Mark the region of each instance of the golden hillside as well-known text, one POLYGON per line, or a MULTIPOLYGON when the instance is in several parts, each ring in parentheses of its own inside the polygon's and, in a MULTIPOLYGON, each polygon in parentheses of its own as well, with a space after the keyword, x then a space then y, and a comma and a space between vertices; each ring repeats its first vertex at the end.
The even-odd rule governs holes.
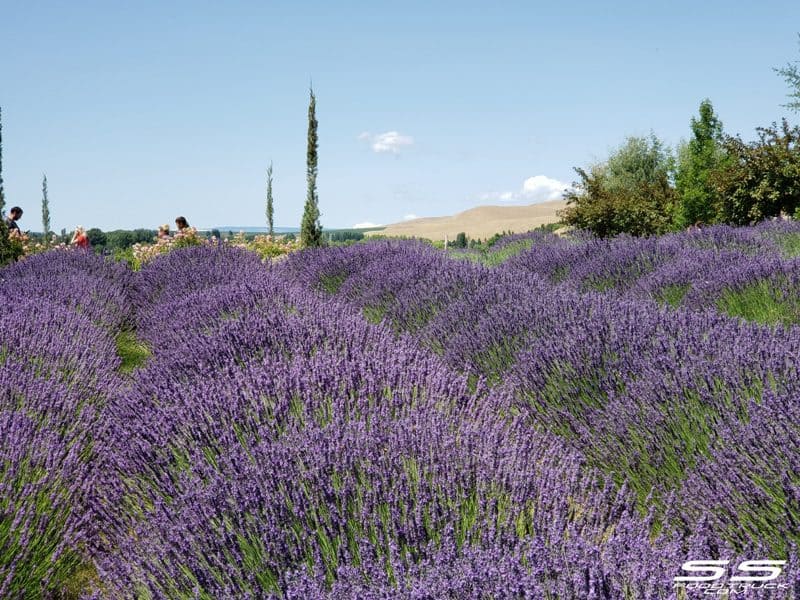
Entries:
POLYGON ((556 213, 565 207, 566 201, 553 201, 522 206, 482 206, 470 209, 452 216, 420 218, 390 225, 381 230, 367 233, 367 235, 376 235, 417 237, 435 240, 443 240, 446 236, 452 241, 459 232, 465 232, 468 237, 484 239, 505 231, 517 233, 528 231, 542 225, 557 222, 559 219, 556 213))

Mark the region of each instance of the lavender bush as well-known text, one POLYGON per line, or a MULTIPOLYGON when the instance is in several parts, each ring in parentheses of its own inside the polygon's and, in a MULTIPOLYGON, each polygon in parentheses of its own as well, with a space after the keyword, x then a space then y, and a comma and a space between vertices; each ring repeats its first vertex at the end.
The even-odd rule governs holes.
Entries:
POLYGON ((91 575, 92 522, 90 505, 94 496, 94 440, 100 426, 99 413, 109 394, 119 387, 113 329, 127 319, 124 288, 129 283, 127 273, 85 254, 60 251, 34 257, 0 272, 0 296, 6 311, 0 325, 0 597, 29 598, 58 595, 77 596, 91 575))
MULTIPOLYGON (((585 595, 604 588, 606 594, 657 594, 668 587, 661 558, 649 544, 650 526, 635 513, 632 496, 583 461, 580 455, 546 432, 531 436, 521 421, 511 418, 511 399, 482 388, 470 391, 467 381, 409 339, 368 324, 349 307, 312 296, 303 288, 289 288, 271 273, 242 285, 221 284, 212 273, 205 293, 189 292, 180 301, 181 319, 174 333, 164 337, 136 387, 118 398, 109 410, 108 456, 120 479, 109 481, 100 505, 107 518, 104 558, 97 562, 101 580, 116 582, 116 594, 132 589, 155 596, 186 597, 197 595, 215 597, 320 593, 356 597, 369 588, 374 595, 477 594, 515 588, 528 595, 585 595), (460 568, 476 560, 487 570, 499 551, 508 570, 489 581, 469 573, 466 581, 452 582, 441 569, 460 568), (584 570, 560 572, 565 551, 581 566, 600 559, 587 580, 584 570), (654 567, 641 578, 631 576, 643 552, 654 567), (626 531, 628 543, 620 544, 611 532, 616 527, 626 531)), ((157 332, 178 299, 169 299, 141 316, 157 332)))

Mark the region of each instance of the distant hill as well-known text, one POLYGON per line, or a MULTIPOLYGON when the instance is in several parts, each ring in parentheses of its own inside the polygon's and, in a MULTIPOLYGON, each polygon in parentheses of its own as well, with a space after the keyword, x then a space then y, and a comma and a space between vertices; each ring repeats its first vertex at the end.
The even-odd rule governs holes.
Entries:
POLYGON ((557 212, 566 206, 566 201, 552 201, 522 206, 480 206, 451 216, 420 218, 389 225, 379 231, 372 231, 366 235, 376 235, 417 237, 435 240, 443 240, 445 235, 452 241, 460 231, 472 238, 486 239, 497 233, 501 233, 505 231, 517 233, 524 232, 546 224, 558 222, 557 212))

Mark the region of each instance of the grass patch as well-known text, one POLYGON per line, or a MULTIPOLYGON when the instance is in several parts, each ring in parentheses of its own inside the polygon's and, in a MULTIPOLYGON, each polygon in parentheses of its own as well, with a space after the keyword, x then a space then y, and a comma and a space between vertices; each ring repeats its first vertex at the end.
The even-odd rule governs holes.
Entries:
POLYGON ((658 302, 663 305, 667 305, 673 308, 677 308, 681 303, 683 299, 691 287, 691 284, 673 284, 662 287, 655 295, 655 297, 658 302))
POLYGON ((782 290, 777 282, 763 280, 738 290, 731 290, 725 291, 717 302, 717 308, 722 312, 731 316, 766 325, 780 325, 788 326, 800 323, 800 300, 789 290, 782 290))
POLYGON ((347 277, 347 275, 343 273, 338 273, 336 274, 327 274, 320 277, 319 283, 322 289, 329 294, 336 294, 347 277))
POLYGON ((152 353, 147 345, 140 341, 132 331, 122 331, 115 338, 117 353, 121 360, 119 369, 121 373, 129 374, 139 367, 143 366, 152 353))
POLYGON ((522 252, 531 248, 534 240, 526 239, 510 243, 496 251, 490 250, 487 254, 484 263, 488 266, 495 266, 500 264, 522 252))
POLYGON ((362 310, 363 314, 367 321, 373 324, 377 324, 381 323, 383 319, 387 309, 385 306, 375 305, 366 305, 362 310))
POLYGON ((592 291, 605 292, 614 289, 617 285, 618 282, 612 277, 591 277, 584 281, 584 286, 583 284, 584 291, 592 291))
POLYGON ((790 258, 800 256, 800 233, 786 233, 788 234, 781 235, 775 240, 784 255, 790 258))
POLYGON ((478 252, 468 251, 453 250, 449 252, 449 256, 456 259, 467 260, 483 264, 489 267, 493 267, 503 263, 510 258, 532 247, 533 240, 527 239, 510 243, 498 250, 494 250, 490 246, 488 249, 478 248, 478 252))

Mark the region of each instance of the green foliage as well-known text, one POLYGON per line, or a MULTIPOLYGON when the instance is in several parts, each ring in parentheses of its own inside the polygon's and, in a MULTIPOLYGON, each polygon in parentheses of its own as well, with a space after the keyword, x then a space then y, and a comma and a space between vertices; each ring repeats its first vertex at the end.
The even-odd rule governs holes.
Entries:
POLYGON ((9 465, 0 463, 0 479, 4 482, 6 490, 13 490, 17 493, 0 495, 0 571, 5 575, 4 566, 16 564, 13 574, 4 581, 6 598, 38 598, 65 597, 62 593, 85 566, 75 550, 68 547, 59 552, 59 542, 63 539, 70 511, 62 499, 68 488, 63 481, 49 476, 42 465, 33 465, 26 456, 18 467, 16 477, 9 478, 9 465), (26 514, 27 523, 23 529, 12 518, 14 514, 26 514), (38 481, 38 491, 34 493, 23 493, 24 488, 38 481), (25 530, 34 533, 25 544, 20 537, 25 530), (43 582, 49 580, 45 589, 43 582), (25 552, 19 553, 24 546, 25 552))
POLYGON ((467 239, 465 232, 459 232, 456 237, 452 244, 453 248, 466 248, 468 244, 467 239))
POLYGON ((133 230, 117 230, 106 232, 106 247, 113 251, 126 249, 138 243, 148 243, 152 242, 157 233, 155 230, 145 229, 137 229, 133 230))
POLYGON ((135 333, 131 331, 122 331, 115 338, 117 353, 121 360, 121 363, 119 368, 120 372, 128 374, 140 367, 146 362, 151 353, 149 348, 145 344, 138 340, 135 333))
POLYGON ((500 264, 523 251, 532 247, 533 241, 529 239, 525 239, 510 243, 498 250, 482 245, 474 247, 479 252, 467 252, 459 253, 455 252, 450 255, 454 258, 470 260, 476 262, 492 267, 500 264))
POLYGON ((0 217, 0 267, 18 259, 24 254, 24 250, 21 241, 9 238, 9 231, 4 218, 0 217))
POLYGON ((301 242, 304 247, 322 247, 322 230, 319 220, 320 214, 318 204, 318 198, 316 182, 318 169, 318 141, 317 128, 318 124, 315 115, 315 96, 311 88, 308 113, 307 156, 307 196, 301 224, 301 242))
POLYGON ((723 130, 721 122, 715 114, 710 100, 706 99, 700 104, 699 119, 692 117, 691 122, 693 138, 679 149, 676 176, 676 190, 681 204, 677 217, 679 227, 684 227, 699 223, 708 224, 715 222, 717 214, 718 194, 711 181, 711 175, 725 160, 722 144, 723 130))
POLYGON ((271 238, 274 234, 273 219, 274 215, 273 196, 273 166, 271 161, 267 171, 267 190, 266 213, 268 230, 268 234, 271 238))
POLYGON ((574 168, 580 178, 566 194, 567 204, 561 215, 565 224, 588 230, 600 237, 608 237, 623 233, 635 235, 649 235, 663 233, 673 228, 675 205, 675 192, 671 184, 674 167, 674 160, 670 152, 652 133, 649 137, 631 137, 609 157, 606 162, 590 166, 588 171, 580 168, 574 168))
POLYGON ((505 236, 511 234, 504 231, 504 232, 500 233, 496 233, 487 240, 485 244, 487 248, 492 246, 505 236))
POLYGON ((86 234, 92 247, 95 248, 102 248, 106 246, 107 240, 106 234, 98 228, 92 228, 88 230, 87 229, 86 234))
POLYGON ((320 287, 326 292, 330 294, 335 294, 347 278, 346 273, 335 273, 333 274, 325 274, 320 277, 320 287))
POLYGON ((113 250, 112 256, 115 261, 125 261, 130 268, 134 271, 140 270, 142 266, 141 262, 135 255, 132 248, 128 247, 129 248, 118 248, 113 250))
POLYGON ((335 243, 343 243, 355 241, 360 241, 364 239, 364 233, 360 231, 342 230, 340 231, 329 231, 326 236, 328 242, 335 243))
POLYGON ((44 244, 47 246, 50 240, 50 217, 47 181, 46 175, 43 175, 42 188, 42 214, 43 236, 44 244))
POLYGON ((173 248, 184 248, 203 245, 203 240, 193 229, 189 229, 189 233, 176 235, 173 239, 173 248))
POLYGON ((717 307, 721 312, 750 321, 768 325, 782 324, 788 326, 800 323, 800 299, 794 294, 785 292, 788 284, 766 280, 762 280, 739 290, 726 290, 717 303, 717 307))
POLYGON ((363 308, 363 312, 365 319, 369 322, 373 324, 379 324, 383 320, 386 310, 386 306, 376 305, 368 305, 363 308))
POLYGON ((679 306, 691 287, 690 284, 672 284, 664 287, 660 290, 656 297, 656 300, 671 307, 675 308, 679 306))
MULTIPOLYGON (((535 228, 528 231, 529 232, 534 232, 553 233, 562 228, 564 224, 555 222, 540 225, 535 228)), ((481 246, 487 249, 490 248, 500 240, 508 236, 514 235, 514 233, 510 231, 504 231, 501 233, 496 233, 486 240, 481 246)))
POLYGON ((263 261, 271 260, 288 255, 291 252, 297 249, 296 245, 283 239, 265 235, 256 235, 249 238, 243 234, 239 234, 233 238, 233 244, 237 247, 243 248, 257 253, 263 261))
POLYGON ((759 140, 747 144, 738 137, 727 136, 723 142, 724 150, 729 157, 712 175, 711 179, 719 199, 717 210, 720 220, 727 223, 741 225, 762 220, 769 217, 794 214, 800 206, 800 127, 791 127, 784 118, 780 127, 774 123, 769 127, 757 129, 759 140))
MULTIPOLYGON (((116 230, 105 232, 96 228, 87 231, 92 246, 96 251, 108 250, 116 257, 127 260, 129 255, 133 255, 127 251, 135 244, 148 243, 152 243, 157 234, 155 230, 146 229, 124 230, 116 230)), ((69 241, 66 230, 62 230, 62 241, 69 241)))
POLYGON ((538 226, 532 231, 540 231, 550 233, 554 233, 563 227, 562 223, 555 222, 550 223, 546 223, 538 226))
MULTIPOLYGON (((781 68, 775 69, 776 72, 784 78, 790 89, 788 94, 789 102, 784 106, 794 111, 800 111, 800 61, 794 61, 781 68)), ((800 42, 800 34, 797 41, 800 42)))
POLYGON ((788 233, 779 236, 774 240, 780 248, 783 255, 790 258, 800 256, 800 233, 788 233))

